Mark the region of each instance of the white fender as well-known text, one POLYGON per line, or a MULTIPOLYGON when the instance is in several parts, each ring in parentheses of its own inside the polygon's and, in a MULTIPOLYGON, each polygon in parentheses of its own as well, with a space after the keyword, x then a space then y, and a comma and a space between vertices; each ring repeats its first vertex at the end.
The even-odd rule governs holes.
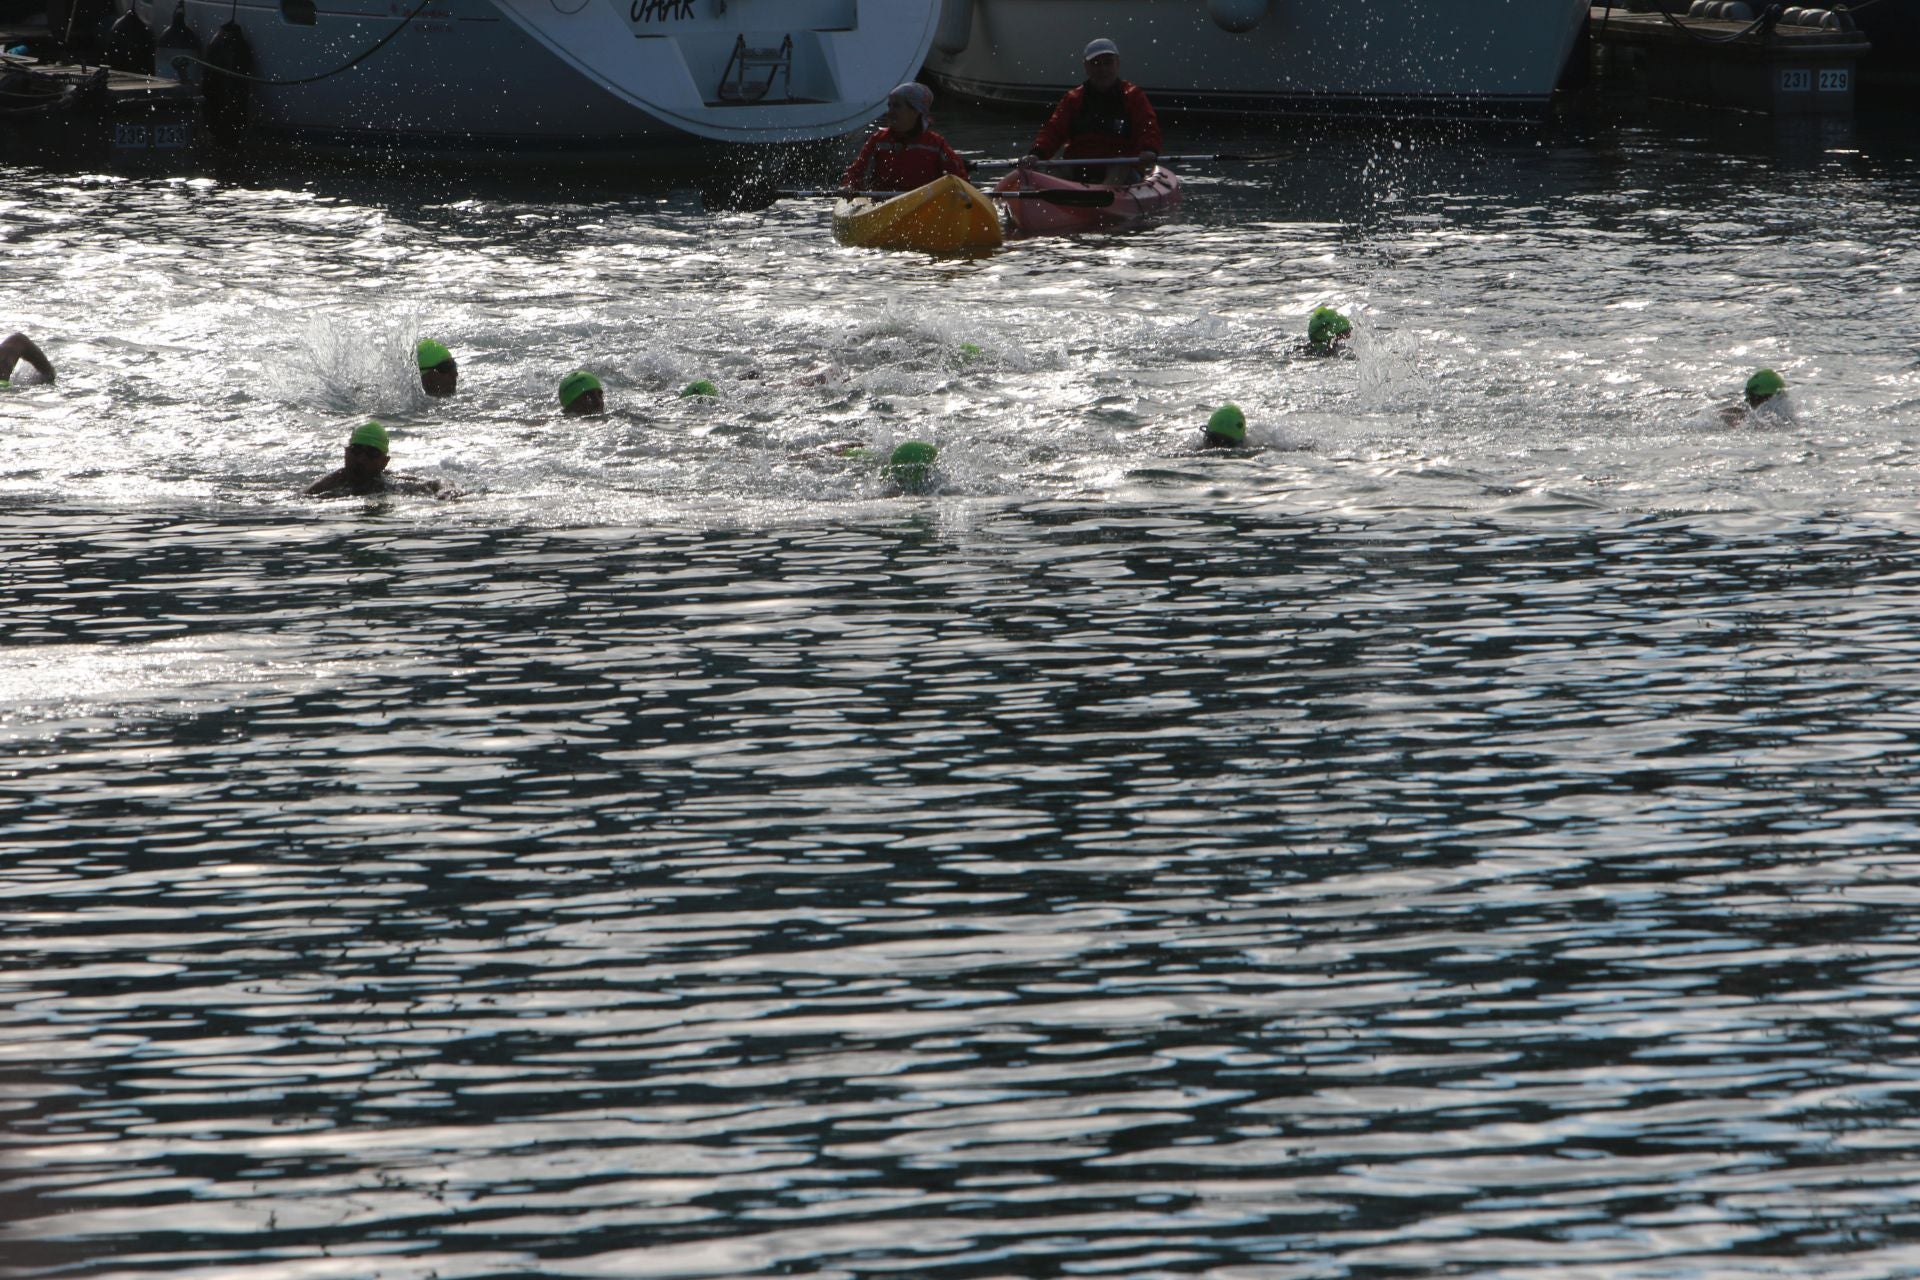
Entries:
POLYGON ((1228 32, 1239 33, 1250 31, 1266 17, 1270 6, 1270 0, 1208 0, 1208 12, 1215 24, 1228 32))
POLYGON ((966 49, 970 42, 973 16, 973 0, 941 0, 941 15, 934 39, 934 46, 942 52, 951 55, 957 55, 966 49))

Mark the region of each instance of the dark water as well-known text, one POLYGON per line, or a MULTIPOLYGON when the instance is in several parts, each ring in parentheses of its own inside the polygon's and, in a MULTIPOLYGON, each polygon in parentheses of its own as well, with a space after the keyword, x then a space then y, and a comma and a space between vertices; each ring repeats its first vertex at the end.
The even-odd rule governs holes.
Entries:
MULTIPOLYGON (((8 392, 0 487, 0 975, 1 1259, 30 1277, 956 1277, 1902 1277, 1920 1274, 1920 775, 1914 148, 1892 124, 1792 134, 1686 118, 1503 138, 1298 137, 1285 177, 1195 173, 1185 220, 1139 235, 1020 243, 981 263, 838 250, 816 208, 709 217, 678 189, 633 197, 0 176, 0 262, 63 380, 8 392), (396 466, 459 482, 465 499, 319 503, 291 496, 369 412, 394 425, 396 466), (824 446, 917 436, 943 446, 936 493, 901 497, 824 446), (1351 310, 1361 331, 1350 359, 1308 360, 1293 339, 1320 300, 1351 310), (612 414, 579 424, 551 412, 552 382, 581 363, 608 378, 612 414), (464 393, 428 404, 406 365, 415 333, 455 347, 464 393), (1719 411, 1760 363, 1786 373, 1788 409, 1731 425, 1719 411), (1255 451, 1200 455, 1196 424, 1229 396, 1248 406, 1255 451), (717 406, 674 394, 695 375, 722 383, 717 406)), ((987 152, 1005 122, 959 116, 949 132, 987 152)))

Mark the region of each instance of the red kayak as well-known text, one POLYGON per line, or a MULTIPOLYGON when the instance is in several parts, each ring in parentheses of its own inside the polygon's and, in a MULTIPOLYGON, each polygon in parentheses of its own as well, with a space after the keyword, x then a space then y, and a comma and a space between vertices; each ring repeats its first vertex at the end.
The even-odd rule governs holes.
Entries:
POLYGON ((1005 201, 1009 218, 1019 230, 1029 233, 1070 232, 1137 225, 1167 215, 1181 200, 1181 182, 1175 173, 1160 165, 1142 181, 1122 185, 1078 183, 1042 170, 1013 171, 996 186, 998 193, 1028 190, 1075 192, 1114 192, 1112 204, 1101 207, 1066 206, 1041 199, 1015 199, 1005 201))

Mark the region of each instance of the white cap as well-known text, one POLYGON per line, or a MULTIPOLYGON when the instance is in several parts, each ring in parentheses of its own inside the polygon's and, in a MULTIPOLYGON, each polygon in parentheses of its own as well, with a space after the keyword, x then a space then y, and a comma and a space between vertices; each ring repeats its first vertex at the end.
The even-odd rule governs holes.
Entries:
POLYGON ((1083 52, 1083 61, 1090 61, 1097 57, 1104 55, 1112 55, 1118 58, 1119 52, 1114 42, 1110 39, 1102 37, 1095 39, 1087 44, 1083 52))

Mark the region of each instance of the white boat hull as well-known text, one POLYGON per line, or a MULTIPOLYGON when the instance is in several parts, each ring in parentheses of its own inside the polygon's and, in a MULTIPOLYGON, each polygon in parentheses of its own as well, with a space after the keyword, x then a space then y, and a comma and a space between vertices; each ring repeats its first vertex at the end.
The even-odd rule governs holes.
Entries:
MULTIPOLYGON (((870 124, 882 111, 888 89, 916 73, 932 40, 939 0, 439 0, 429 3, 390 43, 354 68, 307 84, 252 84, 247 89, 248 125, 317 142, 430 151, 614 152, 721 142, 764 144, 829 140, 870 124), (741 36, 750 48, 792 47, 787 67, 757 100, 760 71, 726 73, 741 36)), ((298 4, 187 0, 188 22, 204 45, 230 17, 245 34, 255 77, 291 82, 332 71, 392 32, 415 9, 415 0, 316 0, 310 24, 286 20, 298 4)), ((164 23, 168 0, 157 0, 154 16, 164 23)))
POLYGON ((1537 113, 1548 103, 1588 12, 1587 0, 1176 0, 946 0, 945 20, 926 69, 945 90, 976 99, 1014 104, 1047 103, 1084 78, 1079 52, 1093 36, 1110 36, 1121 49, 1121 75, 1144 88, 1159 110, 1268 114, 1471 117, 1537 113))

